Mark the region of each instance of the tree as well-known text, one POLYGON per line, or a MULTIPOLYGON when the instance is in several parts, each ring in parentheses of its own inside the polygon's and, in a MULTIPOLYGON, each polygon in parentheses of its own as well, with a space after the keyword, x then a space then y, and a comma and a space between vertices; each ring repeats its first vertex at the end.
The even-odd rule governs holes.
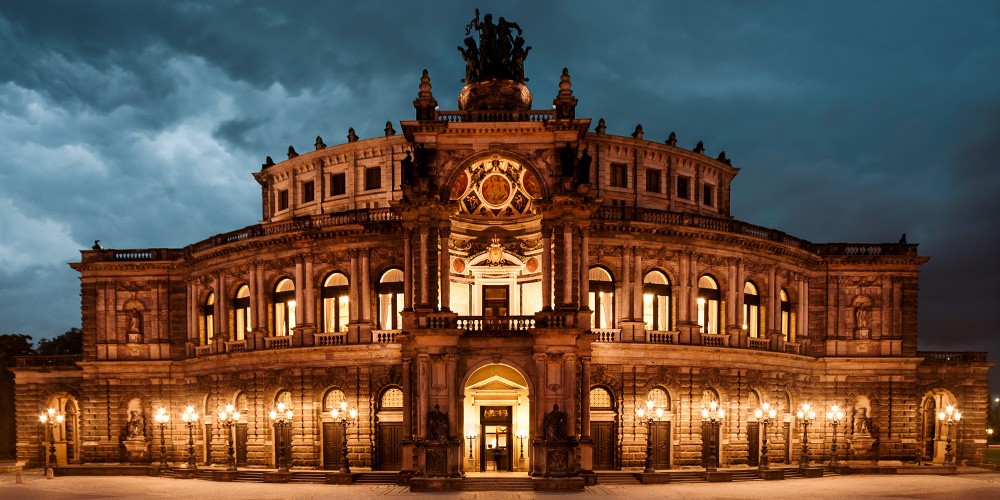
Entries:
POLYGON ((82 329, 74 327, 60 335, 50 339, 41 339, 38 343, 37 354, 46 356, 59 355, 73 355, 82 354, 82 329))
POLYGON ((14 362, 14 357, 32 355, 36 353, 33 345, 31 336, 23 334, 4 334, 0 336, 0 368, 13 366, 14 362))

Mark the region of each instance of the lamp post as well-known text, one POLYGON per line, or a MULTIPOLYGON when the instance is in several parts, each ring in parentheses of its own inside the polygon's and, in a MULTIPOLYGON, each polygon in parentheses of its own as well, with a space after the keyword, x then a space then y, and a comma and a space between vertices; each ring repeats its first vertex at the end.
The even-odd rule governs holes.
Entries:
POLYGON ((651 400, 646 400, 646 408, 640 407, 636 410, 639 420, 646 419, 647 429, 647 437, 646 456, 644 473, 654 473, 655 471, 653 454, 654 450, 653 435, 653 430, 654 414, 656 415, 656 421, 663 417, 663 407, 656 408, 654 413, 654 405, 656 404, 651 400))
POLYGON ((199 416, 193 406, 187 406, 182 415, 182 419, 188 429, 189 439, 187 468, 192 469, 197 469, 197 465, 194 457, 195 450, 193 438, 193 428, 198 420, 199 416))
POLYGON ((937 416, 940 422, 948 427, 945 458, 945 464, 953 463, 952 444, 952 429, 953 425, 960 421, 962 416, 960 411, 959 411, 952 405, 948 405, 943 411, 939 411, 937 416))
POLYGON ((762 429, 762 444, 760 461, 758 467, 759 470, 766 470, 769 468, 768 449, 768 442, 767 427, 773 422, 776 417, 777 413, 776 409, 771 407, 770 403, 766 402, 762 404, 761 408, 757 408, 754 412, 755 417, 761 425, 762 429))
POLYGON ((465 436, 469 443, 468 448, 469 446, 469 460, 473 460, 473 443, 476 439, 476 435, 473 430, 468 430, 465 436))
POLYGON ((803 428, 802 449, 800 460, 800 468, 803 469, 807 468, 809 464, 808 445, 808 428, 809 426, 815 418, 815 411, 812 410, 809 403, 803 403, 797 412, 796 415, 803 428))
POLYGON ((840 423, 845 417, 845 413, 840 409, 838 405, 833 405, 830 410, 826 413, 826 417, 833 427, 833 433, 830 466, 834 466, 837 465, 837 428, 840 423))
POLYGON ((339 409, 335 408, 330 412, 333 419, 341 423, 343 430, 343 439, 341 449, 342 456, 341 461, 342 464, 339 472, 345 474, 351 473, 348 456, 347 434, 348 416, 352 422, 355 422, 359 411, 355 408, 351 408, 348 413, 347 409, 348 405, 346 401, 341 401, 339 409))
POLYGON ((523 440, 528 436, 524 431, 518 431, 517 437, 519 440, 519 461, 524 461, 523 448, 523 440))
POLYGON ((47 426, 50 439, 49 455, 48 460, 48 468, 51 469, 58 465, 57 460, 55 444, 55 428, 64 422, 65 416, 54 408, 50 407, 44 412, 40 414, 39 419, 40 423, 47 426))
POLYGON ((161 453, 160 468, 167 468, 168 465, 166 457, 165 434, 165 427, 169 420, 170 419, 169 414, 163 407, 159 407, 154 416, 155 422, 159 424, 161 435, 161 444, 160 451, 161 453))
POLYGON ((227 430, 228 440, 228 446, 227 450, 228 456, 227 470, 232 471, 237 470, 234 452, 233 426, 240 420, 240 413, 235 410, 234 406, 230 404, 218 413, 219 422, 225 426, 227 430))
POLYGON ((270 411, 269 417, 273 423, 275 431, 275 435, 278 442, 278 472, 283 473, 289 472, 287 453, 287 446, 285 439, 287 433, 286 429, 291 426, 293 415, 293 411, 289 406, 287 409, 283 402, 279 402, 276 406, 275 410, 270 411))
POLYGON ((712 401, 707 408, 702 406, 702 420, 710 423, 711 432, 710 443, 710 452, 709 463, 706 469, 709 472, 715 472, 717 468, 718 457, 717 456, 717 442, 719 425, 725 416, 725 411, 717 402, 712 401))

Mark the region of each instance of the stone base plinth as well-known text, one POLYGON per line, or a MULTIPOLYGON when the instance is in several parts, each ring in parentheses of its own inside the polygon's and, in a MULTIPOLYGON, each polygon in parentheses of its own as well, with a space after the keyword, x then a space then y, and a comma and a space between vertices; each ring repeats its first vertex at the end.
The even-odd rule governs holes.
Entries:
POLYGON ((268 483, 286 483, 290 481, 293 476, 293 472, 282 472, 274 471, 276 472, 267 471, 262 474, 263 482, 268 483))
POLYGON ((182 469, 173 469, 173 477, 176 479, 192 479, 196 477, 197 473, 197 469, 191 469, 186 468, 182 469))
POLYGON ((327 474, 325 482, 327 484, 353 484, 357 475, 353 473, 336 473, 334 474, 327 474))
POLYGON ((463 478, 428 477, 413 477, 410 481, 410 490, 413 492, 439 492, 462 491, 463 478))
POLYGON ((669 475, 661 473, 642 473, 637 476, 642 484, 664 484, 669 482, 669 475))
POLYGON ((542 477, 538 478, 532 478, 532 487, 534 491, 566 492, 569 491, 583 491, 585 484, 584 478, 580 477, 554 478, 547 478, 542 477))
POLYGON ((580 475, 584 480, 586 486, 592 486, 597 484, 597 474, 592 471, 580 471, 580 475))
POLYGON ((807 467, 799 469, 801 472, 803 477, 808 478, 814 478, 823 477, 824 469, 820 467, 807 467))
POLYGON ((765 469, 758 471, 758 477, 765 480, 784 480, 784 471, 780 469, 765 469))
POLYGON ((706 471, 704 476, 706 481, 711 482, 731 482, 733 477, 731 472, 727 471, 706 471))
POLYGON ((238 478, 240 471, 218 470, 212 470, 212 480, 215 481, 231 482, 238 478))

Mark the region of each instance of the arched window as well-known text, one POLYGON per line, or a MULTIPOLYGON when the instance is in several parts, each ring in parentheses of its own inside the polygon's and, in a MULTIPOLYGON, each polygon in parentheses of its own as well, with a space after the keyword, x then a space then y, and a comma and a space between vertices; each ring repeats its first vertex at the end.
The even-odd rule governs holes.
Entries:
POLYGON ((744 300, 743 323, 743 329, 748 332, 750 337, 755 338, 760 337, 760 296, 756 285, 750 281, 746 281, 744 287, 744 300))
POLYGON ((277 393, 275 399, 274 406, 276 407, 278 403, 283 403, 285 406, 285 408, 293 408, 292 403, 292 393, 287 390, 282 390, 277 393))
POLYGON ((328 412, 334 409, 340 409, 340 403, 346 401, 346 397, 343 391, 339 389, 331 389, 326 392, 323 401, 323 411, 328 412))
POLYGON ((671 400, 668 392, 661 388, 658 387, 651 390, 647 393, 647 401, 652 401, 654 404, 654 408, 661 408, 665 411, 670 411, 671 407, 671 400))
POLYGON ((403 296, 403 272, 398 269, 388 269, 381 277, 377 288, 379 300, 379 327, 386 330, 396 330, 401 329, 401 312, 404 301, 403 296))
POLYGON ((397 411, 403 409, 403 393, 400 388, 393 387, 384 391, 380 400, 380 409, 384 411, 387 410, 393 410, 397 411))
POLYGON ((614 328, 614 283, 612 277, 608 271, 599 267, 594 267, 589 270, 589 306, 592 311, 591 324, 593 329, 603 329, 614 328))
POLYGON ((655 270, 646 274, 643 281, 643 317, 647 330, 660 331, 669 331, 672 327, 670 312, 671 287, 668 279, 662 272, 655 270))
POLYGON ((237 291, 234 300, 234 306, 233 339, 238 340, 244 340, 246 333, 250 331, 250 294, 248 286, 242 284, 237 291))
POLYGON ((323 283, 321 291, 323 318, 323 332, 328 333, 346 332, 349 319, 349 283, 347 277, 343 274, 335 272, 327 276, 323 283))
POLYGON ((240 392, 235 399, 235 409, 244 415, 250 415, 249 410, 248 403, 248 399, 246 393, 240 392))
POLYGON ((215 299, 214 293, 209 293, 201 307, 200 322, 199 328, 200 330, 200 340, 202 345, 208 345, 213 341, 214 335, 214 321, 215 299))
POLYGON ((610 411, 614 409, 614 401, 612 396, 608 390, 602 387, 593 387, 590 391, 589 400, 590 398, 590 408, 593 410, 608 410, 610 411))
POLYGON ((780 289, 780 329, 785 341, 794 342, 794 337, 793 333, 794 329, 794 315, 792 311, 792 306, 787 291, 784 289, 780 289))
POLYGON ((721 296, 717 282, 710 276, 704 275, 699 278, 697 304, 697 314, 698 324, 702 333, 713 334, 719 334, 720 310, 719 305, 721 296))
POLYGON ((295 286, 291 279, 283 278, 278 282, 273 295, 274 327, 274 336, 285 336, 293 334, 296 324, 296 313, 295 286))

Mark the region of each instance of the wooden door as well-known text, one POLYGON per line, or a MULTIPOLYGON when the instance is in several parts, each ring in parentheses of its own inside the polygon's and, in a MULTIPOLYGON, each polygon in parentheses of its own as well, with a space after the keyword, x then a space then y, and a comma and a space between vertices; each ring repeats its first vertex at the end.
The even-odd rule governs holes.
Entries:
POLYGON ((667 421, 654 422, 652 435, 653 441, 653 460, 655 469, 670 469, 671 427, 671 422, 667 421))
POLYGON ((379 428, 380 470, 389 471, 397 471, 401 470, 402 460, 402 440, 403 428, 401 422, 392 422, 390 423, 380 423, 379 428))
POLYGON ((212 451, 213 425, 210 423, 206 423, 204 426, 204 445, 203 449, 204 459, 204 463, 207 465, 212 463, 212 451))
POLYGON ((760 426, 758 422, 749 422, 747 427, 748 445, 748 455, 747 464, 750 466, 758 466, 760 463, 760 426))
POLYGON ((615 443, 614 422, 608 421, 591 421, 591 435, 593 442, 593 466, 594 470, 614 470, 614 459, 615 443))
POLYGON ((483 285, 483 301, 482 308, 484 317, 502 317, 508 315, 509 307, 509 287, 506 285, 483 285))
POLYGON ((323 468, 329 470, 338 470, 341 466, 341 448, 343 440, 343 428, 341 424, 333 422, 323 422, 323 468))
POLYGON ((237 466, 244 467, 248 464, 247 463, 248 424, 246 422, 239 422, 236 426, 235 449, 235 457, 237 466))
POLYGON ((712 431, 712 426, 710 422, 704 421, 702 424, 702 451, 701 466, 707 468, 712 463, 713 451, 713 446, 714 444, 714 462, 716 466, 719 462, 719 453, 717 437, 712 431))

